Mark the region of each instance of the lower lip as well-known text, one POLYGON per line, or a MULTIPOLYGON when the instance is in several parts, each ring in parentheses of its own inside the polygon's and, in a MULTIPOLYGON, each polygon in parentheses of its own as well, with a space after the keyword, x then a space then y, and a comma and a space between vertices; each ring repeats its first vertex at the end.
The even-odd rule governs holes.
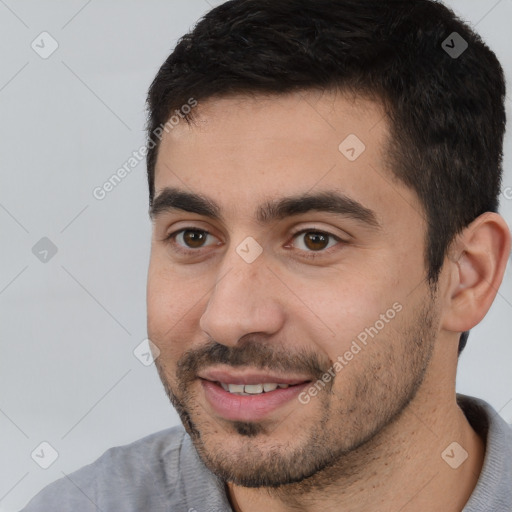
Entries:
POLYGON ((217 414, 228 420, 237 421, 257 421, 263 419, 269 414, 298 396, 310 383, 308 382, 283 389, 279 388, 273 391, 250 396, 244 395, 236 395, 224 390, 220 385, 204 379, 200 379, 208 402, 217 414))

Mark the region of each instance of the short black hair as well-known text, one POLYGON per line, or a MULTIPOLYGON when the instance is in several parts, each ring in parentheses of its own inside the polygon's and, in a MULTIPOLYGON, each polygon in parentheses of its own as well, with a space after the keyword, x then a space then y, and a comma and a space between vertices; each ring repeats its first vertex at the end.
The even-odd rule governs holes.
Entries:
MULTIPOLYGON (((147 165, 150 205, 154 197, 154 176, 159 144, 154 135, 177 113, 191 123, 195 114, 189 103, 238 94, 280 94, 303 90, 343 90, 380 100, 388 115, 391 135, 388 148, 389 167, 397 178, 416 192, 425 211, 427 223, 425 263, 429 284, 436 285, 450 243, 458 233, 483 212, 497 211, 502 177, 503 140, 506 121, 504 101, 506 92, 503 71, 495 55, 474 31, 441 2, 432 0, 230 0, 208 12, 191 31, 182 37, 155 77, 148 92, 148 142, 147 165)), ((467 341, 467 332, 460 337, 459 355, 467 341)))

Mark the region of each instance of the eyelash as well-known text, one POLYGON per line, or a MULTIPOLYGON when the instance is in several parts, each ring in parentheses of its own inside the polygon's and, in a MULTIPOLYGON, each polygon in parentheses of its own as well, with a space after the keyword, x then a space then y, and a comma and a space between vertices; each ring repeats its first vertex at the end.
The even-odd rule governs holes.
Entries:
MULTIPOLYGON (((339 237, 328 232, 309 228, 306 228, 292 233, 291 237, 292 241, 300 235, 307 233, 314 233, 326 236, 330 239, 334 239, 338 244, 328 248, 316 251, 305 251, 299 248, 298 250, 304 253, 302 257, 312 259, 330 254, 332 249, 335 249, 339 243, 345 244, 349 243, 347 241, 342 239, 339 237)), ((187 231, 194 231, 208 235, 212 235, 208 231, 191 227, 185 227, 168 235, 161 241, 173 246, 173 250, 184 255, 191 255, 199 252, 202 247, 197 249, 186 249, 175 241, 178 235, 187 231)))

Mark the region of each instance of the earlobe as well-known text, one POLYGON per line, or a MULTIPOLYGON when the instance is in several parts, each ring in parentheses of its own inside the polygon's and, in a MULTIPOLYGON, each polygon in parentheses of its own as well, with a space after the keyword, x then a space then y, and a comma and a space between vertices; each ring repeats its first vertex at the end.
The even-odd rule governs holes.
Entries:
POLYGON ((444 316, 444 328, 450 331, 463 332, 472 328, 482 320, 494 300, 502 281, 510 251, 510 232, 504 219, 497 213, 487 212, 476 219, 464 229, 454 242, 447 262, 451 270, 451 278, 447 292, 444 316))

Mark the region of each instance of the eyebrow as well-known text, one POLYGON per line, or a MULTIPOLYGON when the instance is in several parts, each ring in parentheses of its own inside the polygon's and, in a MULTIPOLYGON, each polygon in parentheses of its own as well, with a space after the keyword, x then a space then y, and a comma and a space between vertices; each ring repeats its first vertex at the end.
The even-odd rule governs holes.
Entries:
MULTIPOLYGON (((332 213, 352 218, 374 228, 380 228, 381 226, 374 211, 366 207, 346 195, 329 191, 312 194, 309 193, 268 201, 258 207, 256 214, 257 221, 262 224, 266 224, 289 217, 315 211, 332 213)), ((151 205, 149 212, 150 218, 154 220, 164 213, 179 210, 196 214, 220 221, 224 220, 219 205, 213 200, 201 194, 187 192, 176 188, 166 187, 160 192, 151 205)))

